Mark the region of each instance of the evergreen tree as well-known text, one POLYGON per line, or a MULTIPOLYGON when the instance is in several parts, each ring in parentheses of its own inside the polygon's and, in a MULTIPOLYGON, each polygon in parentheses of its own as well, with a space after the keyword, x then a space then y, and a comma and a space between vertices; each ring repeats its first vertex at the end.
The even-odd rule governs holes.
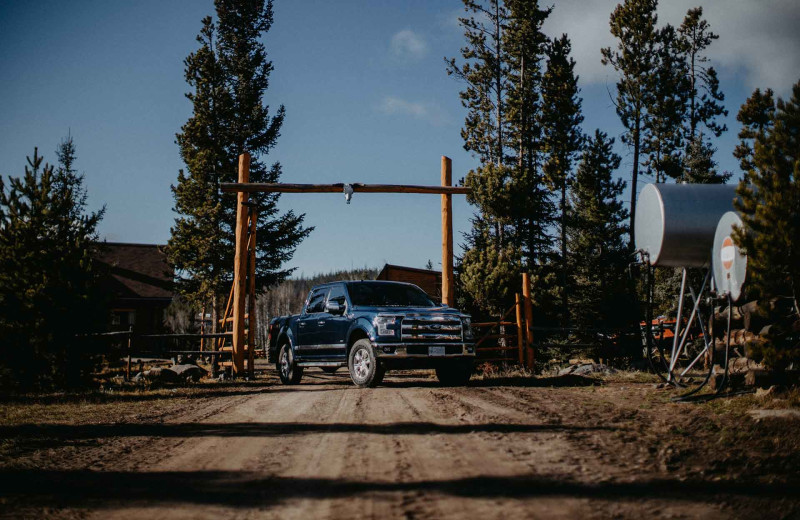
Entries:
POLYGON ((704 51, 720 36, 710 31, 710 24, 702 18, 703 7, 690 8, 678 30, 680 49, 685 58, 688 83, 687 107, 688 119, 684 129, 684 138, 689 144, 697 137, 700 125, 705 126, 715 137, 719 137, 727 129, 726 125, 717 123, 716 119, 721 116, 727 116, 728 112, 722 104, 725 98, 719 87, 719 82, 716 71, 712 66, 706 66, 709 60, 704 51))
POLYGON ((610 26, 612 35, 619 40, 616 49, 608 48, 602 49, 602 64, 613 66, 620 76, 617 85, 616 111, 626 131, 622 137, 623 143, 633 148, 631 182, 630 225, 629 230, 633 237, 636 207, 637 187, 642 149, 643 132, 649 117, 648 108, 652 104, 653 74, 658 64, 657 45, 658 41, 657 18, 657 0, 626 0, 615 8, 610 18, 610 26))
POLYGON ((567 306, 567 233, 568 221, 567 190, 572 180, 572 167, 575 156, 580 149, 583 137, 580 128, 583 118, 581 111, 581 100, 579 96, 578 79, 574 72, 575 62, 570 56, 571 44, 566 34, 552 41, 548 54, 547 68, 542 81, 542 95, 543 99, 542 124, 544 131, 544 149, 547 158, 543 168, 550 188, 559 194, 560 231, 562 312, 564 317, 568 317, 567 306))
POLYGON ((740 142, 736 147, 733 154, 739 160, 742 171, 747 172, 756 168, 753 162, 754 148, 754 140, 764 140, 765 136, 771 131, 774 124, 775 110, 774 92, 769 88, 763 93, 757 88, 741 107, 736 119, 743 125, 738 135, 740 142))
POLYGON ((465 83, 466 87, 460 94, 462 105, 469 111, 461 132, 464 143, 464 149, 474 153, 483 164, 490 163, 499 166, 505 163, 507 118, 506 109, 508 88, 508 67, 504 45, 504 37, 508 22, 508 11, 501 0, 488 0, 484 2, 472 0, 462 0, 469 16, 459 18, 468 44, 460 50, 465 63, 459 65, 454 58, 446 59, 446 72, 465 83))
POLYGON ((683 144, 682 125, 686 116, 685 107, 688 85, 684 74, 685 62, 681 54, 675 30, 670 24, 656 32, 655 58, 655 67, 652 73, 649 98, 646 106, 647 114, 643 124, 642 151, 647 156, 644 165, 656 183, 679 178, 683 171, 683 161, 682 152, 683 144))
POLYGON ((91 257, 98 239, 96 229, 105 209, 92 213, 85 212, 85 191, 82 186, 83 178, 74 171, 75 148, 71 138, 67 138, 58 149, 59 169, 45 163, 36 148, 22 176, 9 178, 8 189, 0 176, 0 338, 0 387, 4 390, 27 390, 72 387, 87 382, 95 359, 87 339, 76 338, 76 334, 98 331, 104 322, 104 299, 98 284, 98 272, 91 257))
POLYGON ((510 245, 501 248, 497 243, 498 237, 490 232, 491 228, 486 221, 477 216, 473 220, 473 229, 468 238, 468 243, 459 267, 459 282, 466 292, 466 298, 479 313, 496 316, 513 303, 515 293, 521 282, 519 251, 510 245))
POLYGON ((462 104, 468 111, 461 133, 465 149, 479 157, 481 165, 467 174, 463 183, 472 189, 467 200, 480 210, 473 220, 473 228, 466 240, 473 245, 461 259, 459 282, 480 308, 485 311, 503 305, 482 300, 481 295, 487 288, 483 283, 488 280, 497 281, 503 279, 504 263, 502 259, 508 247, 510 221, 508 212, 510 207, 510 170, 505 164, 507 157, 506 147, 508 76, 508 67, 504 45, 504 35, 508 22, 508 11, 500 0, 475 1, 463 0, 467 16, 459 18, 467 43, 461 50, 463 64, 458 64, 454 58, 445 61, 447 73, 464 82, 466 86, 460 93, 462 104), (476 251, 475 247, 492 247, 492 252, 476 251), (485 277, 470 275, 480 271, 485 277), (491 255, 493 263, 484 256, 491 255))
POLYGON ((461 93, 462 103, 468 110, 462 135, 466 149, 473 152, 481 162, 481 166, 468 173, 464 181, 471 190, 468 200, 478 208, 465 253, 459 267, 462 290, 478 304, 499 308, 513 301, 514 288, 487 288, 485 281, 515 283, 509 273, 518 272, 522 261, 537 279, 536 271, 553 253, 548 233, 553 211, 542 170, 541 65, 548 41, 541 31, 542 22, 550 13, 550 9, 540 9, 536 0, 487 0, 483 2, 463 0, 468 16, 460 19, 468 43, 461 51, 464 63, 458 65, 455 59, 446 60, 448 73, 465 82, 466 86, 461 93), (505 303, 483 301, 486 290, 505 296, 505 303), (490 253, 475 250, 481 246, 495 249, 490 253), (514 265, 517 271, 508 271, 508 265, 514 265))
POLYGON ((613 173, 619 166, 621 158, 613 152, 614 139, 597 130, 592 138, 587 139, 570 199, 570 224, 568 238, 572 287, 569 293, 569 300, 575 325, 581 328, 603 328, 623 325, 630 322, 631 304, 625 274, 627 264, 626 221, 628 214, 619 198, 626 186, 624 180, 612 178, 613 173))
POLYGON ((717 173, 717 163, 713 158, 715 150, 711 145, 704 140, 702 132, 689 143, 684 161, 685 169, 679 180, 690 183, 717 184, 724 184, 729 180, 732 174, 726 171, 721 173, 717 173))
MULTIPOLYGON (((767 102, 771 95, 763 96, 757 91, 746 102, 739 114, 739 120, 745 122, 746 135, 753 135, 753 153, 746 158, 748 169, 737 189, 738 198, 735 202, 743 221, 743 228, 734 232, 734 241, 746 251, 748 258, 748 275, 753 288, 763 303, 775 297, 787 298, 791 305, 793 317, 788 323, 800 321, 800 307, 797 302, 800 289, 800 81, 793 86, 790 100, 779 99, 773 111, 767 102)), ((781 333, 782 323, 778 323, 771 335, 770 343, 763 347, 756 346, 767 363, 782 368, 792 361, 800 361, 800 347, 790 325, 785 333, 781 333)))
MULTIPOLYGON (((235 233, 236 197, 219 195, 219 182, 236 182, 238 157, 243 152, 251 153, 250 182, 278 183, 282 168, 277 162, 268 167, 263 161, 277 141, 286 111, 281 105, 273 116, 263 100, 273 68, 261 39, 273 25, 272 0, 215 0, 217 23, 206 17, 198 39, 199 49, 188 56, 185 62, 186 81, 194 90, 187 95, 193 105, 193 114, 176 137, 188 173, 181 172, 173 189, 177 217, 167 249, 169 259, 179 276, 179 290, 187 299, 196 303, 210 302, 216 310, 232 279, 235 233)), ((256 279, 259 292, 285 278, 293 271, 282 266, 292 258, 295 248, 314 228, 303 228, 304 215, 296 215, 291 211, 280 214, 277 207, 278 194, 252 194, 249 200, 258 208, 256 279)))

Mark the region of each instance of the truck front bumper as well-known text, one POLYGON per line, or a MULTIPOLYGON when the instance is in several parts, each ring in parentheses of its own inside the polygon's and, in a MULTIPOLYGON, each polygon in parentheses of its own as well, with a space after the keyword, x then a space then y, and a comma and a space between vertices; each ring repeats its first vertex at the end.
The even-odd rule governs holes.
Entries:
POLYGON ((448 343, 444 344, 430 343, 420 344, 398 343, 382 343, 372 342, 373 350, 376 356, 382 360, 420 358, 425 359, 437 359, 461 357, 475 357, 475 347, 474 343, 448 343))

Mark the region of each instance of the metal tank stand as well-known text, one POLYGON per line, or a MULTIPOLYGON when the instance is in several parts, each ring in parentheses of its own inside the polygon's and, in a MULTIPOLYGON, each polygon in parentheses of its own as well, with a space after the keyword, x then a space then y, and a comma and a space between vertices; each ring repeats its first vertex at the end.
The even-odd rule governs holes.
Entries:
MULTIPOLYGON (((704 296, 708 290, 712 272, 711 268, 707 269, 700 288, 698 292, 688 283, 688 268, 683 268, 682 273, 676 321, 667 377, 667 381, 676 386, 686 386, 684 380, 689 372, 711 351, 713 343, 709 339, 701 309, 701 305, 704 296), (697 320, 702 334, 704 347, 698 354, 690 353, 687 346, 687 341, 690 331, 695 320, 697 320), (693 306, 685 327, 682 332, 683 307, 687 288, 692 298, 693 306), (685 367, 679 365, 679 360, 684 356, 688 356, 688 362, 685 367)), ((708 373, 701 386, 705 384, 710 377, 711 368, 708 373)))

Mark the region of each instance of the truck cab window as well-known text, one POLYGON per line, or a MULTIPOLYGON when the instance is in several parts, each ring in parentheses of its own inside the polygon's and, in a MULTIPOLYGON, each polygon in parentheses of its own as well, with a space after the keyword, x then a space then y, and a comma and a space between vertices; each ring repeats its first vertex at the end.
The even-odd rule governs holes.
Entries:
POLYGON ((342 309, 346 307, 346 299, 343 286, 337 285, 332 287, 330 293, 328 297, 328 301, 337 303, 342 309))
POLYGON ((307 305, 306 312, 308 314, 323 312, 324 310, 324 306, 325 298, 328 292, 328 287, 323 289, 318 289, 312 292, 307 305))

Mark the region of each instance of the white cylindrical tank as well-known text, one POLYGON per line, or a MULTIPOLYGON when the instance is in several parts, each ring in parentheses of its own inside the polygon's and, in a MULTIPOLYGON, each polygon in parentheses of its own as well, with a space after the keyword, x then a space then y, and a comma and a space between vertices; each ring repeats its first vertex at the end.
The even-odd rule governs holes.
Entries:
POLYGON ((720 218, 725 212, 733 210, 736 185, 684 184, 647 184, 640 193, 637 202, 634 239, 636 249, 641 250, 648 255, 650 264, 654 266, 679 267, 703 267, 709 265, 714 236, 720 218))
POLYGON ((746 277, 747 258, 733 241, 732 234, 734 227, 742 227, 742 220, 736 212, 731 211, 725 213, 719 220, 715 233, 712 257, 714 279, 718 294, 723 295, 730 294, 732 301, 737 301, 742 294, 742 290, 746 277))

